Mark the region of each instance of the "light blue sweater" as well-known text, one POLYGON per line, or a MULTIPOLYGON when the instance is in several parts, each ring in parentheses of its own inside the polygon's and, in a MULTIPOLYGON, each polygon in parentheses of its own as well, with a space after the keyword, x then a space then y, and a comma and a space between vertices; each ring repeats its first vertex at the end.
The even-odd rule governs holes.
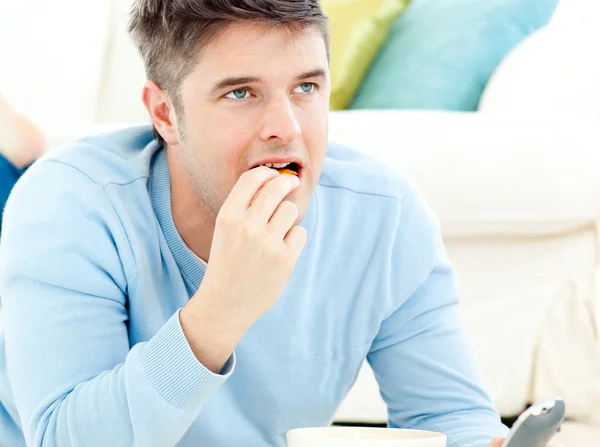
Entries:
POLYGON ((285 446, 285 432, 296 427, 327 425, 353 383, 365 357, 373 367, 388 406, 390 426, 441 431, 448 435, 450 447, 485 447, 491 438, 507 433, 477 376, 457 313, 458 298, 455 275, 441 241, 437 222, 416 189, 388 168, 358 152, 331 144, 321 178, 302 225, 308 232, 308 241, 280 301, 247 332, 220 375, 213 374, 196 360, 182 332, 177 313, 197 289, 206 270, 177 234, 170 210, 170 179, 164 150, 152 139, 150 127, 137 128, 82 140, 43 159, 27 172, 15 189, 6 209, 0 252, 0 291, 5 329, 0 341, 0 445, 31 446, 234 446, 238 447, 285 446))

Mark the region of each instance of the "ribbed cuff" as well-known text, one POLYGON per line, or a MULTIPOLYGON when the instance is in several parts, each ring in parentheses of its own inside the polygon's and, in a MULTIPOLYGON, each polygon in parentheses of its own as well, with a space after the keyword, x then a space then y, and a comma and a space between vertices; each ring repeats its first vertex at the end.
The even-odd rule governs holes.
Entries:
POLYGON ((142 363, 151 382, 160 394, 175 407, 182 409, 193 403, 200 404, 231 375, 235 367, 235 353, 229 358, 220 374, 214 374, 198 361, 191 349, 181 327, 178 310, 147 344, 142 353, 142 363))

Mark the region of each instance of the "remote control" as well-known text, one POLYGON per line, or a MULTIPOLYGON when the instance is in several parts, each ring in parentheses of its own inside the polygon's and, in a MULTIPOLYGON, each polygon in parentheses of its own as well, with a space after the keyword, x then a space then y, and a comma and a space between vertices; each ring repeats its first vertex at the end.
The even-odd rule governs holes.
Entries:
POLYGON ((559 431, 565 416, 565 404, 563 399, 557 398, 533 405, 521 414, 513 426, 501 447, 545 447, 554 435, 559 431))

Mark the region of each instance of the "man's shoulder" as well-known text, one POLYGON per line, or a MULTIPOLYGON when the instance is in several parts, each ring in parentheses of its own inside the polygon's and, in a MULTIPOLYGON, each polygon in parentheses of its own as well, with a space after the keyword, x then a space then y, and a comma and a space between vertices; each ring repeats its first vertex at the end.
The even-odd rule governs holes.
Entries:
POLYGON ((335 143, 329 143, 327 154, 319 185, 327 188, 347 190, 358 195, 384 197, 401 201, 413 195, 416 190, 415 186, 398 171, 387 164, 361 151, 335 143))
POLYGON ((329 144, 324 168, 319 184, 321 192, 328 196, 328 205, 335 207, 337 215, 343 215, 360 223, 359 228, 363 231, 363 217, 366 213, 373 218, 393 223, 390 238, 400 236, 401 240, 411 241, 418 240, 423 244, 429 245, 439 237, 439 221, 419 188, 396 169, 360 151, 337 144, 329 144))
POLYGON ((381 270, 389 273, 390 279, 395 285, 392 302, 388 304, 388 315, 399 306, 401 301, 412 294, 431 272, 440 253, 441 241, 439 222, 420 190, 396 169, 362 152, 334 144, 329 146, 325 165, 319 185, 319 198, 324 204, 321 208, 326 217, 320 220, 326 231, 326 240, 339 241, 339 253, 350 247, 352 251, 352 259, 368 268, 375 256, 382 256, 376 260, 380 264, 389 261, 391 268, 381 270), (329 237, 342 231, 346 232, 343 237, 329 237), (362 256, 355 255, 362 252, 362 256))
POLYGON ((65 146, 50 153, 38 161, 39 169, 56 163, 68 166, 79 172, 93 182, 103 187, 109 184, 128 184, 149 175, 151 158, 160 145, 153 139, 151 127, 147 126, 138 126, 121 129, 106 133, 86 137, 70 143, 65 146))

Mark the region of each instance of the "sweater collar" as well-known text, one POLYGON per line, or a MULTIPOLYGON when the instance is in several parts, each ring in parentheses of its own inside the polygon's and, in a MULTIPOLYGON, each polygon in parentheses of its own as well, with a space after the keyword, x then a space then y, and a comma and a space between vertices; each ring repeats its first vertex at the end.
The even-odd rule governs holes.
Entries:
MULTIPOLYGON (((149 189, 154 210, 166 241, 184 278, 196 289, 200 285, 205 273, 205 267, 184 242, 177 230, 172 215, 170 174, 167 161, 166 150, 160 149, 154 158, 153 164, 151 168, 149 189)), ((300 225, 307 230, 307 242, 298 261, 299 263, 308 248, 316 225, 317 215, 317 196, 313 194, 308 210, 300 225)))

